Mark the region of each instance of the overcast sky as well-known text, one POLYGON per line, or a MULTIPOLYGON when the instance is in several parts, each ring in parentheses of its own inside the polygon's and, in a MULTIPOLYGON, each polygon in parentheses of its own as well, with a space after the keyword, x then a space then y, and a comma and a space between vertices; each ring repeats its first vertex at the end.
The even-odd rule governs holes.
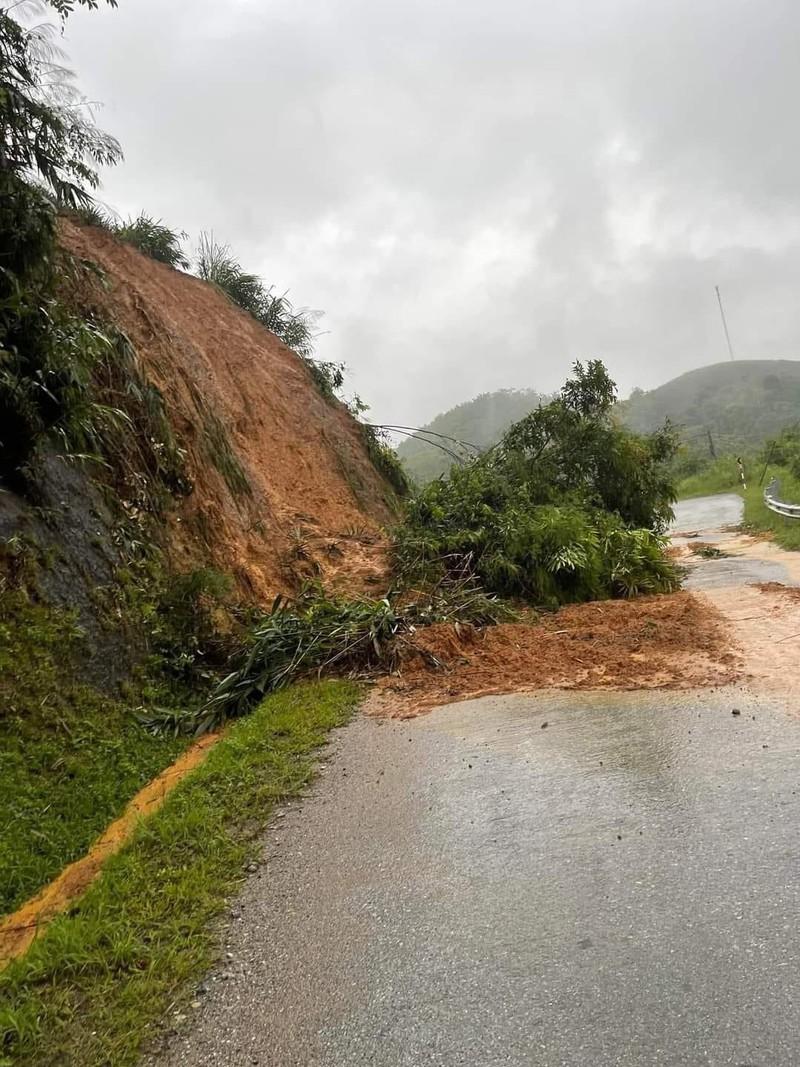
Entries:
POLYGON ((318 355, 348 364, 350 389, 360 392, 379 420, 416 424, 479 392, 508 386, 553 390, 576 358, 603 357, 625 395, 635 384, 648 389, 687 369, 728 358, 713 286, 721 285, 736 355, 744 359, 800 357, 800 4, 793 0, 281 0, 119 0, 119 9, 77 13, 67 24, 66 48, 86 95, 105 103, 99 122, 122 141, 126 162, 105 177, 102 199, 124 214, 144 210, 195 236, 204 228, 231 245, 241 262, 301 304, 325 310, 318 355))

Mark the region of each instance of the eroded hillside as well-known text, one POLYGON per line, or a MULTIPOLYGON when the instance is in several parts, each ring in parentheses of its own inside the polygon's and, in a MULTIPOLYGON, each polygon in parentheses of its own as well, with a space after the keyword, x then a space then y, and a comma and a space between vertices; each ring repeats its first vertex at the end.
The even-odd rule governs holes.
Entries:
POLYGON ((296 588, 299 578, 313 576, 357 590, 379 586, 382 572, 381 528, 390 518, 394 497, 371 461, 361 428, 341 404, 322 397, 302 359, 207 283, 145 257, 100 230, 63 221, 60 233, 65 250, 100 267, 100 274, 83 273, 77 299, 101 321, 114 325, 130 339, 144 375, 160 389, 179 447, 185 450, 185 467, 193 490, 181 498, 169 516, 169 553, 182 571, 207 562, 232 575, 242 590, 259 599, 296 588))

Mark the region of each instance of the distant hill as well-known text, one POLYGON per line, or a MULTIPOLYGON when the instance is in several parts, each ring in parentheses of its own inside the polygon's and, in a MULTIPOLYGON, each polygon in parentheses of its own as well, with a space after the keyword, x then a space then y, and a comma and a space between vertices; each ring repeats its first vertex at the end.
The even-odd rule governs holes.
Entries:
MULTIPOLYGON (((506 389, 480 395, 472 400, 462 403, 439 415, 424 428, 484 449, 494 444, 511 424, 522 418, 547 398, 535 391, 506 389)), ((409 438, 401 443, 397 450, 405 468, 412 478, 419 482, 427 482, 448 470, 455 460, 440 448, 416 438, 409 438)), ((450 441, 442 440, 440 444, 460 454, 468 455, 475 450, 461 449, 450 441)))
POLYGON ((717 451, 733 451, 759 445, 782 428, 800 420, 800 361, 750 360, 715 364, 688 372, 651 391, 636 390, 629 399, 618 405, 618 412, 625 424, 638 431, 650 431, 662 423, 666 417, 681 426, 684 438, 703 447, 709 430, 717 451))
MULTIPOLYGON (((800 420, 800 361, 774 360, 749 360, 715 364, 690 371, 651 391, 635 390, 631 397, 616 406, 620 420, 633 429, 644 433, 660 426, 667 417, 682 429, 684 439, 705 450, 710 432, 717 452, 745 451, 800 420)), ((512 423, 524 417, 548 397, 533 390, 508 390, 482 394, 437 416, 424 428, 485 448, 495 443, 512 423)), ((397 451, 408 473, 419 482, 428 481, 449 469, 454 460, 436 446, 410 438, 400 444, 397 451)), ((462 452, 446 440, 442 444, 462 452)))

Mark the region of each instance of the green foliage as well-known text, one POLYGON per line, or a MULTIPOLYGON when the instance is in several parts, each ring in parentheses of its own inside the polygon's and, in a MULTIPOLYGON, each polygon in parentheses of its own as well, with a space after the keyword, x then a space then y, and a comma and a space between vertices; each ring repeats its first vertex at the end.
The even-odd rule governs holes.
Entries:
POLYGON ((122 240, 133 245, 142 252, 152 258, 176 268, 188 269, 190 264, 181 247, 181 240, 186 238, 186 234, 170 230, 161 220, 156 220, 143 212, 137 218, 129 220, 115 229, 116 235, 122 240))
MULTIPOLYGON (((678 482, 677 491, 680 499, 725 492, 735 492, 742 488, 736 460, 737 456, 733 454, 724 454, 713 460, 709 458, 694 472, 684 477, 678 482)), ((743 455, 742 459, 748 479, 758 478, 764 463, 751 456, 743 455)))
POLYGON ((148 1038, 153 1038, 171 1008, 188 998, 188 984, 201 978, 213 961, 217 939, 215 922, 242 880, 245 864, 258 853, 258 837, 276 802, 301 792, 314 774, 314 754, 331 728, 345 724, 360 697, 356 687, 343 681, 298 686, 267 699, 248 720, 235 724, 209 754, 207 760, 169 795, 162 809, 141 824, 129 846, 107 862, 103 875, 72 910, 57 919, 26 955, 0 975, 0 1054, 19 1067, 59 1064, 87 1067, 134 1067, 148 1038))
POLYGON ((390 443, 385 433, 376 427, 360 422, 359 425, 364 438, 368 454, 375 468, 400 497, 406 497, 410 491, 410 482, 396 452, 390 443))
MULTIPOLYGON (((117 142, 98 131, 91 121, 91 112, 75 94, 67 73, 53 62, 48 27, 23 28, 6 9, 0 9, 0 144, 3 150, 0 171, 0 446, 0 477, 15 478, 45 438, 57 435, 76 449, 90 441, 97 423, 114 414, 93 408, 86 389, 92 368, 107 343, 94 327, 75 318, 56 301, 55 209, 49 195, 33 182, 43 182, 59 205, 73 206, 90 202, 89 190, 97 186, 97 166, 115 163, 121 155, 117 142)), ((65 1, 52 5, 64 16, 73 5, 65 1)))
POLYGON ((762 486, 757 484, 757 479, 748 483, 748 489, 742 493, 744 500, 744 528, 755 532, 766 533, 785 549, 800 551, 800 520, 790 518, 776 514, 766 507, 763 497, 763 489, 775 476, 779 481, 779 497, 786 502, 800 504, 800 477, 792 469, 771 464, 767 469, 762 486))
POLYGON ((771 464, 778 467, 787 468, 795 479, 800 479, 800 425, 796 423, 789 427, 785 428, 775 437, 766 441, 757 461, 762 464, 771 464))
POLYGON ((212 568, 200 568, 190 572, 170 576, 162 587, 150 628, 150 643, 159 668, 175 676, 186 684, 197 688, 200 682, 215 681, 237 647, 238 631, 224 609, 233 589, 231 577, 212 568), (220 628, 220 614, 225 620, 224 630, 220 628))
POLYGON ((459 509, 458 516, 446 506, 413 513, 408 525, 398 529, 395 548, 399 569, 420 581, 440 573, 474 576, 486 589, 501 596, 519 598, 550 607, 569 602, 668 591, 678 586, 675 570, 664 555, 665 541, 651 530, 627 528, 618 517, 602 511, 573 505, 503 505, 501 511, 475 500, 476 508, 459 509))
POLYGON ((179 716, 157 710, 147 720, 154 731, 192 732, 199 734, 223 724, 227 719, 248 713, 265 695, 283 688, 314 671, 363 672, 379 666, 383 670, 391 669, 395 662, 399 638, 417 626, 440 622, 487 624, 514 617, 514 611, 469 581, 440 580, 436 585, 414 595, 393 593, 382 599, 328 597, 318 585, 309 584, 295 601, 278 597, 270 610, 255 623, 240 654, 234 658, 232 671, 215 688, 209 700, 199 710, 179 716))
POLYGON ((258 276, 244 271, 228 246, 217 243, 212 235, 203 233, 197 251, 196 266, 198 276, 218 288, 234 303, 249 313, 301 356, 310 361, 316 336, 315 329, 318 314, 307 309, 295 310, 285 294, 276 297, 258 276))
POLYGON ((390 600, 347 600, 336 597, 328 598, 312 589, 294 603, 278 598, 270 611, 253 629, 242 663, 222 681, 196 719, 196 732, 204 732, 229 717, 243 714, 269 693, 284 687, 313 668, 338 668, 343 671, 357 664, 361 668, 389 659, 395 637, 404 623, 390 600))
POLYGON ((480 395, 471 400, 460 404, 437 416, 423 428, 452 439, 439 441, 435 436, 425 441, 424 434, 404 440, 398 445, 397 453, 405 469, 414 481, 423 484, 449 471, 455 461, 440 445, 454 452, 466 462, 477 452, 495 445, 512 424, 522 419, 548 399, 533 390, 518 390, 506 389, 480 395), (467 443, 465 447, 458 446, 458 440, 467 443))
POLYGON ((0 813, 0 914, 13 909, 58 874, 65 865, 85 853, 94 838, 119 814, 131 796, 172 760, 183 745, 170 739, 153 739, 135 722, 130 705, 76 679, 86 640, 70 613, 39 604, 7 578, 0 580, 0 813))
POLYGON ((104 434, 125 419, 120 410, 98 402, 93 395, 91 384, 96 369, 109 358, 112 348, 109 337, 93 323, 71 313, 55 298, 46 298, 40 291, 38 305, 34 310, 31 300, 33 295, 21 291, 5 331, 6 348, 0 354, 0 477, 19 478, 23 468, 45 441, 56 442, 69 453, 80 455, 97 452, 104 434))
POLYGON ((675 572, 663 555, 664 545, 658 534, 670 519, 675 495, 667 466, 678 444, 669 426, 645 438, 617 427, 611 416, 615 389, 602 364, 594 360, 585 367, 576 363, 575 375, 556 398, 513 425, 496 448, 420 490, 408 503, 405 522, 397 532, 395 548, 399 573, 419 579, 442 572, 456 576, 474 576, 489 592, 550 604, 674 588, 675 572))
MULTIPOLYGON (((73 88, 70 73, 53 61, 52 28, 45 23, 30 28, 21 26, 11 14, 13 7, 0 9, 0 128, 2 132, 3 164, 0 174, 0 199, 17 196, 19 180, 39 179, 52 190, 58 203, 68 206, 89 202, 89 190, 98 185, 97 167, 117 163, 121 157, 121 150, 115 140, 97 129, 92 120, 91 110, 73 88)), ((51 0, 51 5, 64 16, 73 5, 68 0, 51 0)))

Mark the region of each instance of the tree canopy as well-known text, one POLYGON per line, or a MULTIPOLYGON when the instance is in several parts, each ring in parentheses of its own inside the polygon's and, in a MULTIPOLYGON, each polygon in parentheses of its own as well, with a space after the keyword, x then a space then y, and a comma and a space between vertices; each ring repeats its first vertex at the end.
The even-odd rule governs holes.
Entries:
POLYGON ((675 491, 668 465, 677 447, 677 436, 668 424, 653 434, 637 435, 617 425, 612 415, 616 389, 601 361, 575 364, 574 374, 556 398, 513 425, 495 448, 424 487, 409 501, 407 522, 398 536, 398 554, 402 567, 423 573, 438 569, 452 576, 476 576, 488 591, 540 601, 578 599, 669 588, 674 582, 674 573, 664 558, 660 535, 671 517, 675 491))

